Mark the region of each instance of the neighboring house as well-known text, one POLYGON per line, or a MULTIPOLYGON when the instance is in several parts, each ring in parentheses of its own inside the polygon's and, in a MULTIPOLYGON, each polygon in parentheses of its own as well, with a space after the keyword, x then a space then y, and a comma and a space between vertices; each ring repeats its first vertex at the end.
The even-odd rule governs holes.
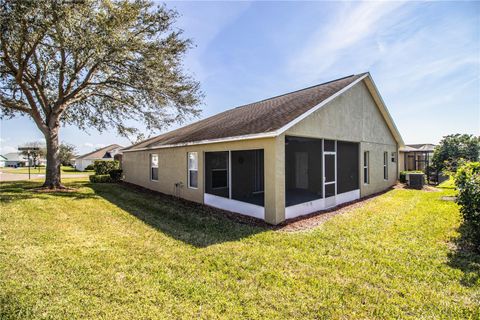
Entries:
POLYGON ((369 73, 364 73, 343 78, 232 109, 123 149, 123 168, 125 181, 167 194, 172 194, 192 201, 262 219, 271 224, 277 224, 286 220, 328 208, 385 190, 396 183, 398 172, 397 153, 403 141, 369 73))
POLYGON ((6 165, 7 158, 1 155, 0 156, 0 167, 5 167, 6 165))
POLYGON ((114 160, 114 158, 119 152, 123 147, 117 144, 113 144, 103 148, 95 150, 95 151, 76 157, 74 160, 75 167, 77 170, 84 171, 86 167, 93 164, 97 160, 114 160))
POLYGON ((5 162, 5 166, 10 167, 23 167, 28 166, 28 161, 27 156, 25 156, 18 152, 11 152, 13 153, 8 153, 2 156, 7 159, 6 160, 5 162))
POLYGON ((399 167, 400 171, 422 171, 426 173, 426 169, 431 163, 435 146, 434 144, 409 144, 399 149, 399 167))

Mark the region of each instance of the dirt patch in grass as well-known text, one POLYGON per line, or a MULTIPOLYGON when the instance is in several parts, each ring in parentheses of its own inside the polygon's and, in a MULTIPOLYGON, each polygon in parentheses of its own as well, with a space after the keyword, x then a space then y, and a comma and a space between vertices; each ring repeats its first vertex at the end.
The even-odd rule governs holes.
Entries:
POLYGON ((39 193, 63 193, 78 192, 78 189, 76 188, 67 187, 57 188, 52 188, 38 187, 40 188, 35 188, 31 189, 31 191, 39 193))
POLYGON ((292 232, 308 230, 317 226, 337 215, 351 211, 362 206, 367 202, 378 196, 391 190, 392 188, 371 195, 357 200, 341 204, 330 209, 315 212, 292 219, 289 219, 277 225, 272 225, 267 223, 263 220, 233 212, 228 211, 216 208, 190 201, 181 198, 144 188, 140 186, 125 182, 120 183, 129 188, 146 193, 150 193, 169 201, 177 201, 194 209, 199 209, 208 214, 225 217, 236 222, 249 225, 263 228, 273 230, 292 232))
POLYGON ((361 207, 374 198, 392 189, 390 188, 386 190, 354 201, 353 201, 342 204, 327 210, 323 210, 306 215, 296 218, 287 220, 283 223, 275 227, 275 229, 278 230, 289 232, 305 231, 316 227, 322 224, 337 215, 346 213, 361 207))
POLYGON ((403 183, 398 183, 394 186, 392 187, 395 189, 399 189, 414 190, 418 190, 428 192, 440 192, 441 190, 433 186, 429 185, 424 185, 422 189, 418 189, 409 187, 407 184, 403 183))

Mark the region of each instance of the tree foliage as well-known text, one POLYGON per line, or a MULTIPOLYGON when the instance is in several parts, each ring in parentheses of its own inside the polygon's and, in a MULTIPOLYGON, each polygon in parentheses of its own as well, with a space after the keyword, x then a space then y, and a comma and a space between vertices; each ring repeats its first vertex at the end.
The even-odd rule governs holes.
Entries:
POLYGON ((82 129, 95 128, 101 131, 115 128, 121 136, 135 135, 139 130, 132 125, 132 120, 142 121, 148 130, 164 128, 174 122, 180 122, 199 113, 198 105, 202 98, 198 83, 185 72, 182 64, 183 56, 192 45, 191 40, 182 38, 182 31, 174 27, 177 13, 162 6, 155 7, 152 2, 144 0, 128 1, 98 0, 72 1, 50 0, 0 0, 0 115, 7 118, 22 114, 30 117, 45 136, 47 147, 47 171, 46 184, 58 185, 60 181, 58 136, 60 125, 74 125, 82 129))
POLYGON ((61 165, 68 166, 68 165, 72 165, 72 160, 75 156, 76 148, 74 145, 63 142, 59 146, 59 158, 61 165))
POLYGON ((432 158, 432 162, 435 169, 440 172, 445 170, 455 172, 462 161, 478 161, 480 156, 480 138, 473 135, 465 134, 452 134, 444 137, 434 151, 434 154, 432 158))
POLYGON ((120 162, 116 160, 107 160, 109 161, 103 160, 97 160, 95 161, 94 162, 94 166, 95 174, 98 175, 102 175, 109 174, 112 170, 116 170, 120 169, 120 162))
POLYGON ((480 251, 480 162, 469 162, 471 163, 466 163, 459 167, 455 176, 455 183, 458 189, 458 193, 457 202, 460 206, 460 210, 464 218, 464 222, 468 228, 469 232, 466 236, 474 245, 476 249, 480 251))

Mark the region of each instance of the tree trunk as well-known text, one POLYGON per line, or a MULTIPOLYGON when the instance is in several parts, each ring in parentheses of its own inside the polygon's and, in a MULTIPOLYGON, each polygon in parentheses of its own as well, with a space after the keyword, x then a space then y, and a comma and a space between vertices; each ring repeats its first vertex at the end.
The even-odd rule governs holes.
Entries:
POLYGON ((59 156, 59 149, 58 128, 53 129, 49 129, 45 135, 47 150, 47 156, 46 173, 45 182, 43 187, 52 189, 59 188, 65 188, 61 183, 60 161, 59 156))

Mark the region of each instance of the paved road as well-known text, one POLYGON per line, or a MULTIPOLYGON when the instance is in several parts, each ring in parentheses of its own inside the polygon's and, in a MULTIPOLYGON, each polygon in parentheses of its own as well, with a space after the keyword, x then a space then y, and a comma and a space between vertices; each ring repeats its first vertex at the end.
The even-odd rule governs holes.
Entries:
MULTIPOLYGON (((15 181, 28 180, 28 174, 8 173, 0 172, 0 181, 15 181)), ((87 177, 90 175, 86 174, 62 174, 61 178, 74 178, 87 177)), ((42 179, 46 176, 43 174, 31 174, 31 179, 42 179)))

